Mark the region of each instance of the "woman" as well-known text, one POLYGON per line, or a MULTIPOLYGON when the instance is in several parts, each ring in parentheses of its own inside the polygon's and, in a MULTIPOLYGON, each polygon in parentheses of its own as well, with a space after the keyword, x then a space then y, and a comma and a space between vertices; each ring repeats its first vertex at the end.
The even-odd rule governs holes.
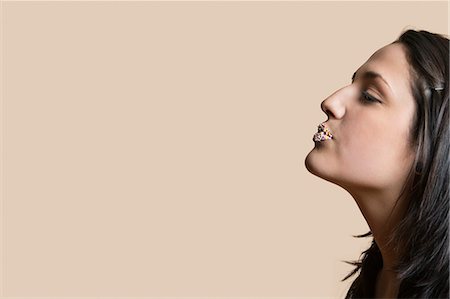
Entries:
POLYGON ((348 262, 356 267, 343 281, 360 271, 348 291, 346 298, 449 298, 449 246, 448 242, 449 208, 449 142, 449 39, 441 35, 424 31, 406 30, 397 40, 375 52, 353 75, 351 84, 338 90, 322 102, 321 107, 328 117, 327 121, 322 123, 314 136, 315 146, 305 159, 305 165, 309 172, 342 187, 352 195, 370 228, 370 232, 355 237, 373 236, 372 245, 361 254, 361 261, 348 262))

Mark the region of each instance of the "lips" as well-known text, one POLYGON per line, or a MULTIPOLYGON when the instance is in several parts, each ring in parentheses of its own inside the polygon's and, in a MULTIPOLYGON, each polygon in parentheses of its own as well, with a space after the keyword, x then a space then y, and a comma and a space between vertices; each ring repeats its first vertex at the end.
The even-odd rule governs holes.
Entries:
POLYGON ((321 141, 333 139, 333 136, 329 129, 323 124, 325 123, 321 123, 318 127, 318 132, 314 134, 313 139, 313 141, 321 141))

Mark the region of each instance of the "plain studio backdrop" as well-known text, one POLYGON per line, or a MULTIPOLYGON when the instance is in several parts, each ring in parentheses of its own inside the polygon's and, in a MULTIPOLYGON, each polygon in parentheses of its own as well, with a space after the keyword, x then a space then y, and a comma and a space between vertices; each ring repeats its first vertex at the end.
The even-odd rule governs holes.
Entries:
POLYGON ((367 232, 368 227, 352 197, 344 189, 311 175, 304 166, 304 159, 313 146, 312 136, 326 116, 320 109, 320 102, 336 90, 350 83, 353 72, 378 49, 395 40, 404 29, 422 29, 448 35, 448 2, 255 2, 114 2, 39 2, 1 1, 2 42, 1 131, 1 283, 3 296, 42 297, 207 297, 342 298, 354 277, 343 283, 339 281, 354 268, 341 261, 358 259, 361 252, 369 246, 370 238, 356 239, 351 236, 367 232))

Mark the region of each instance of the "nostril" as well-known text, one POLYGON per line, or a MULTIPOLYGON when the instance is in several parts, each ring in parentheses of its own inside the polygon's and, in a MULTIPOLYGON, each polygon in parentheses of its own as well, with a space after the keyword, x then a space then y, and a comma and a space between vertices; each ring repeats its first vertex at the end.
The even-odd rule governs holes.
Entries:
POLYGON ((333 107, 334 103, 331 102, 330 98, 328 98, 321 102, 321 110, 326 114, 327 118, 328 119, 337 117, 335 109, 335 107, 333 107))
POLYGON ((328 120, 330 116, 334 116, 331 110, 327 109, 324 110, 324 111, 328 117, 328 120))
POLYGON ((326 113, 329 117, 331 114, 334 118, 334 116, 333 112, 330 112, 332 111, 327 109, 326 113))
POLYGON ((331 113, 332 115, 332 113, 328 106, 327 100, 325 100, 321 102, 321 110, 329 116, 331 113))

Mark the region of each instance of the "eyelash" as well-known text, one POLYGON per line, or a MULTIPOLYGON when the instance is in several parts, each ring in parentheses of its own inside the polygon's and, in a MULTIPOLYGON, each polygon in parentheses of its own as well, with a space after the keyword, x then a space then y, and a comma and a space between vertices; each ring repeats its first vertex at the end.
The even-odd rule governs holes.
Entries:
POLYGON ((362 102, 367 103, 373 103, 380 102, 379 100, 370 95, 367 91, 363 91, 361 95, 361 98, 362 102))

